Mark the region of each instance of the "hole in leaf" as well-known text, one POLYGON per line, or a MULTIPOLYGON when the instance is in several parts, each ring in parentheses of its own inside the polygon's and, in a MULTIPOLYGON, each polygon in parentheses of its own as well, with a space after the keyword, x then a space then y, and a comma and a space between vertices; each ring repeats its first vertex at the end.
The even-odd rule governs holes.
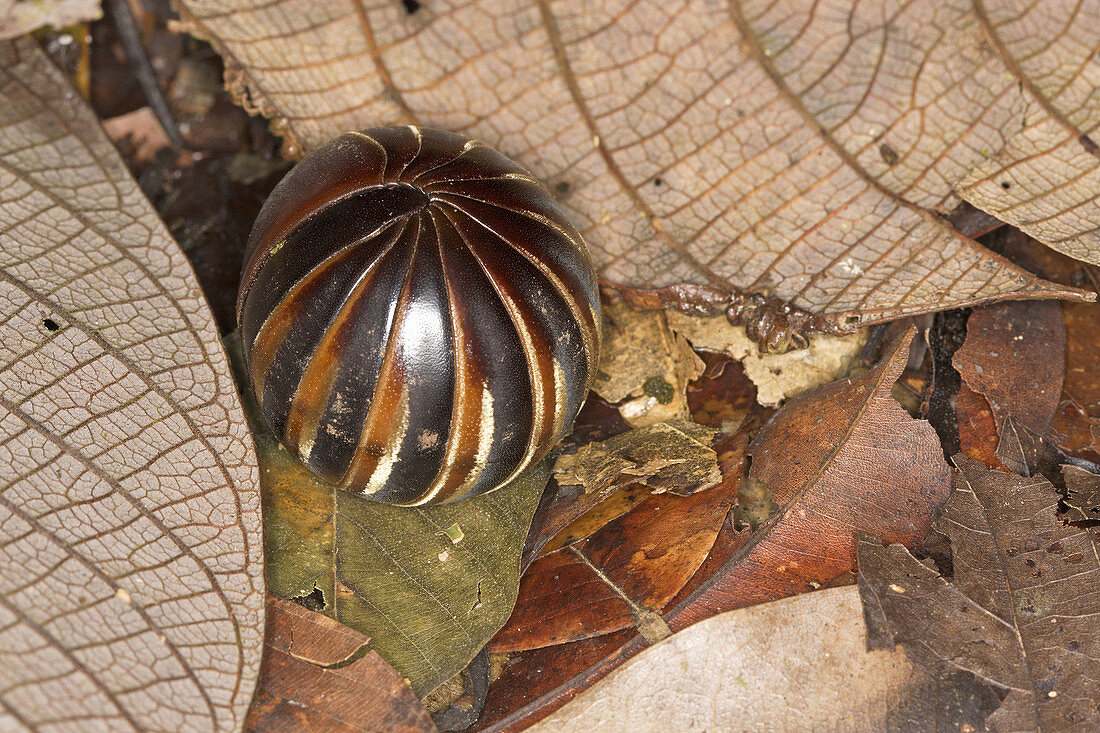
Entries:
POLYGON ((51 332, 55 332, 62 328, 60 324, 51 318, 45 318, 42 323, 47 330, 51 332))
POLYGON ((1005 181, 1000 184, 1002 188, 1002 189, 1007 190, 1011 188, 1011 183, 1007 181, 1005 181))
POLYGON ((401 3, 407 14, 411 15, 415 13, 422 7, 419 0, 401 0, 401 3))
POLYGON ((323 611, 326 607, 325 597, 323 591, 315 586, 314 590, 311 593, 293 598, 291 600, 308 609, 317 612, 323 611))

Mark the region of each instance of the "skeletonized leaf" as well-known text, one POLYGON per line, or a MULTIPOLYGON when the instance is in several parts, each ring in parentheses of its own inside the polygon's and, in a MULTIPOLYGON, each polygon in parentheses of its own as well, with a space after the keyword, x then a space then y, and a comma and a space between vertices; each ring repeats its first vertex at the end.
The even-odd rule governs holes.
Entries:
POLYGON ((1069 525, 1058 517, 1059 494, 1046 479, 990 470, 972 459, 955 456, 958 472, 953 493, 933 528, 951 540, 953 575, 951 583, 899 545, 885 546, 864 537, 859 544, 860 586, 869 619, 875 621, 874 635, 902 643, 913 660, 939 676, 964 669, 1000 687, 1008 695, 989 721, 998 730, 1091 730, 1100 725, 1096 680, 1100 678, 1100 564, 1096 547, 1087 530, 1069 525))
MULTIPOLYGON (((1073 169, 1048 161, 1024 190, 1032 208, 1058 227, 1032 227, 1044 240, 1095 261, 1096 231, 1083 231, 1097 210, 1091 196, 1100 161, 1086 136, 1096 124, 1094 17, 1080 4, 1056 8, 1057 23, 1048 22, 1053 0, 987 14, 981 0, 920 0, 897 7, 836 0, 787 4, 766 0, 611 3, 588 4, 581 13, 569 0, 355 3, 350 0, 267 0, 241 5, 221 0, 185 0, 179 4, 184 27, 212 41, 227 59, 229 85, 247 109, 269 115, 295 152, 311 148, 348 129, 400 122, 447 128, 477 137, 517 158, 556 191, 589 243, 601 278, 610 283, 649 290, 687 283, 676 298, 710 306, 739 289, 779 296, 841 327, 1009 297, 1081 297, 1081 293, 1038 279, 964 237, 941 217, 961 203, 953 187, 992 158, 1000 168, 1044 159, 1073 160, 1073 169), (1011 136, 1022 127, 1060 126, 1060 135, 1027 147, 1011 136)), ((1007 215, 1016 192, 997 187, 1005 196, 980 202, 1007 215)))
POLYGON ((651 731, 690 730, 917 730, 976 729, 997 700, 968 677, 960 675, 951 686, 940 687, 911 663, 901 651, 866 650, 865 631, 855 588, 830 589, 720 615, 696 624, 638 655, 558 711, 529 729, 533 733, 585 732, 594 730, 651 731))
POLYGON ((241 727, 254 686, 262 642, 264 603, 260 507, 255 454, 214 323, 187 261, 133 181, 91 112, 33 43, 0 41, 0 397, 0 729, 85 726, 114 730, 227 730, 241 727))

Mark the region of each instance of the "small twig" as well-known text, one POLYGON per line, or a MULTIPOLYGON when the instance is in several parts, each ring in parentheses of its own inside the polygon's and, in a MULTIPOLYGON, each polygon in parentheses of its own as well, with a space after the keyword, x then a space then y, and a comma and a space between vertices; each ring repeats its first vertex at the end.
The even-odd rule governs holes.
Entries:
POLYGON ((154 71, 146 53, 127 0, 107 0, 113 20, 131 66, 147 101, 171 142, 182 149, 185 145, 168 105, 157 83, 154 71))

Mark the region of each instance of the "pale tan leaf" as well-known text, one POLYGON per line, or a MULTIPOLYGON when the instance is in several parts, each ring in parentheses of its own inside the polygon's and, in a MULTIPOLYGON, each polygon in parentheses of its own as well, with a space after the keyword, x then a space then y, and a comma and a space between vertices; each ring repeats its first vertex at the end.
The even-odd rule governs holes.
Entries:
POLYGON ((673 419, 689 418, 686 390, 688 383, 702 375, 705 365, 684 338, 671 332, 665 313, 658 311, 635 311, 625 304, 608 304, 603 307, 603 341, 598 372, 592 390, 605 400, 616 404, 624 420, 633 427, 642 427, 673 419))
POLYGON ((262 642, 264 599, 258 475, 252 444, 211 314, 188 263, 128 173, 91 111, 33 42, 0 41, 0 370, 0 729, 225 730, 240 728, 253 691, 262 642))
POLYGON ((746 374, 757 388, 757 401, 763 406, 776 406, 789 397, 845 376, 858 356, 868 336, 865 329, 841 336, 814 334, 808 337, 809 346, 782 353, 763 353, 759 345, 749 337, 744 326, 733 326, 726 317, 696 317, 672 311, 667 313, 668 328, 687 339, 698 350, 727 354, 741 362, 746 374))
POLYGON ((865 628, 857 589, 851 586, 816 592, 715 616, 692 626, 642 652, 549 717, 527 730, 533 733, 585 733, 596 730, 634 731, 739 730, 817 731, 932 730, 937 722, 952 729, 967 723, 978 730, 990 701, 971 680, 962 680, 957 699, 948 704, 949 695, 938 695, 927 677, 913 666, 902 651, 867 651, 865 628))
POLYGON ((59 28, 100 18, 102 14, 99 0, 0 0, 0 40, 15 38, 44 26, 59 28))
POLYGON ((1070 256, 1100 264, 1100 148, 1095 137, 1100 124, 1100 62, 1097 29, 1100 25, 1100 7, 1093 3, 1071 3, 1060 0, 1014 0, 992 3, 974 0, 975 13, 993 51, 1026 92, 1028 100, 1005 147, 976 168, 958 184, 957 190, 964 199, 1070 256))
MULTIPOLYGON (((246 6, 218 0, 181 0, 183 27, 212 40, 228 61, 228 83, 247 108, 271 116, 293 150, 309 149, 347 129, 399 122, 441 127, 478 137, 520 160, 555 190, 586 237, 603 280, 635 288, 659 288, 685 282, 708 289, 695 294, 711 304, 739 289, 779 296, 839 327, 1008 297, 1054 297, 1080 293, 1039 280, 959 234, 941 216, 960 202, 952 186, 1005 145, 1034 99, 990 46, 969 0, 919 0, 899 6, 833 0, 787 4, 768 0, 605 3, 578 5, 567 0, 435 2, 324 0, 255 0, 246 6)), ((1089 31, 1088 17, 1073 17, 1072 28, 1089 31)))

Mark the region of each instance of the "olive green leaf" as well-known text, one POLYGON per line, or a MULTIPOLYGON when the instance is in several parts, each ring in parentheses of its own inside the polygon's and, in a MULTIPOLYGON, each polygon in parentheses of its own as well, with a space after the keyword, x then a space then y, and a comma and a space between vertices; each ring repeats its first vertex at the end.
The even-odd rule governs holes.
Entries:
MULTIPOLYGON (((550 473, 549 461, 541 462, 501 489, 484 495, 444 505, 424 507, 397 507, 370 501, 320 482, 285 450, 258 419, 253 400, 244 398, 253 427, 262 470, 263 505, 269 590, 277 596, 297 600, 371 637, 371 645, 422 695, 460 671, 509 617, 518 593, 520 554, 536 507, 550 473)), ((226 344, 239 367, 239 341, 235 335, 226 344)))

